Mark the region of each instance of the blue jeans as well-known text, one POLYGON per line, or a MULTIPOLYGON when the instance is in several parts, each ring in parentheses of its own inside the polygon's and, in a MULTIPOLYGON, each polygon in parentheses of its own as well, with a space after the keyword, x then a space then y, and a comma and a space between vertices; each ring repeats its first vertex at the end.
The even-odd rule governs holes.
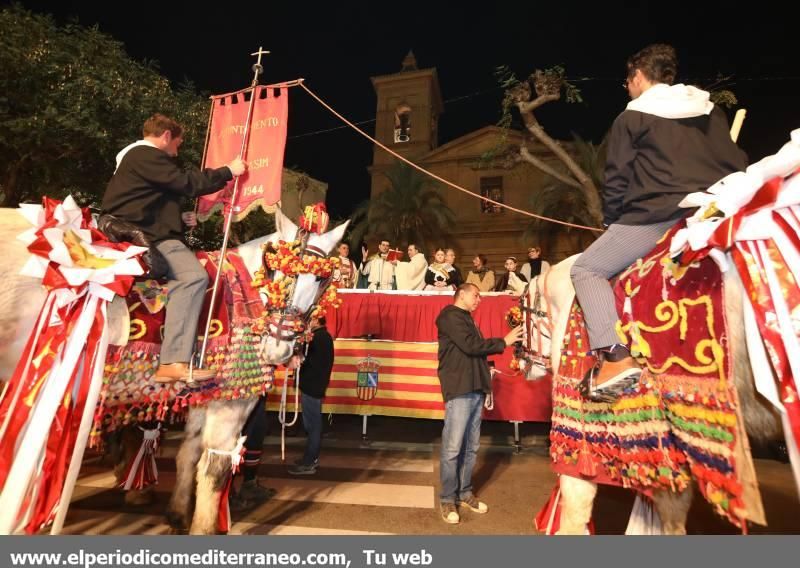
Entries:
POLYGON ((458 499, 465 499, 472 495, 472 474, 480 442, 480 427, 485 394, 477 391, 456 397, 446 402, 444 424, 442 435, 440 467, 440 477, 441 483, 440 502, 454 503, 458 499))
POLYGON ((321 409, 322 399, 318 399, 301 392, 301 400, 303 425, 307 435, 307 444, 303 459, 303 465, 312 465, 316 463, 319 457, 321 446, 322 422, 322 414, 321 409))

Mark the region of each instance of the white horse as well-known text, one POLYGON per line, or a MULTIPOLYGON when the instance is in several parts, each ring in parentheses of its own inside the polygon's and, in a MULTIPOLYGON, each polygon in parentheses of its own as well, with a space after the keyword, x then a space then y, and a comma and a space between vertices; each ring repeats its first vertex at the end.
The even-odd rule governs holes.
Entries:
MULTIPOLYGON (((743 287, 735 270, 730 270, 724 275, 725 307, 728 324, 730 348, 733 355, 733 373, 744 417, 746 430, 751 439, 762 441, 773 439, 778 436, 781 430, 780 421, 775 410, 756 394, 745 341, 742 308, 743 287)), ((540 305, 545 314, 539 322, 534 314, 530 329, 533 335, 533 344, 538 340, 537 335, 544 329, 542 345, 550 351, 542 354, 549 356, 551 370, 554 376, 558 374, 561 357, 560 349, 567 326, 569 314, 575 294, 570 277, 570 270, 576 259, 577 254, 553 266, 549 272, 535 279, 527 292, 530 305, 540 305)), ((559 534, 584 534, 591 517, 592 508, 598 485, 590 481, 561 474, 559 481, 561 492, 561 513, 559 534)), ((664 532, 668 534, 686 534, 686 521, 693 495, 691 486, 682 492, 660 491, 653 492, 653 503, 661 519, 664 532)), ((529 364, 526 368, 526 378, 531 379, 541 378, 546 372, 538 366, 529 364)))
MULTIPOLYGON (((227 401, 214 401, 203 407, 192 407, 187 418, 184 441, 177 456, 177 480, 167 515, 173 527, 182 529, 191 526, 191 534, 215 534, 217 530, 218 511, 222 489, 230 472, 232 452, 236 449, 246 419, 258 401, 258 397, 227 401), (196 491, 196 502, 192 519, 192 497, 196 491)), ((5 283, 0 289, 0 369, 0 379, 7 379, 13 371, 46 296, 39 280, 19 275, 29 253, 15 237, 31 227, 14 209, 0 210, 0 240, 4 249, 0 261, 0 278, 5 283)), ((263 245, 269 242, 276 244, 280 240, 291 242, 297 237, 298 227, 279 211, 276 215, 276 233, 246 243, 237 250, 252 278, 263 263, 263 245)), ((313 274, 302 274, 297 277, 288 306, 294 317, 306 317, 317 302, 322 282, 313 274)), ((274 365, 286 363, 293 353, 296 336, 278 331, 265 338, 262 355, 268 363, 274 365)), ((326 256, 341 239, 346 229, 346 223, 322 235, 310 234, 306 245, 326 256)), ((278 271, 273 278, 284 277, 278 271)))
MULTIPOLYGON (((216 534, 218 510, 224 484, 230 471, 230 458, 219 452, 233 452, 246 421, 259 398, 228 401, 213 401, 205 407, 192 407, 186 423, 184 440, 176 458, 176 484, 167 512, 168 520, 173 528, 180 530, 188 527, 191 513, 192 491, 195 485, 193 474, 196 470, 197 503, 191 525, 191 534, 216 534)), ((276 214, 277 233, 250 241, 237 249, 252 277, 263 264, 263 247, 268 241, 275 245, 279 239, 290 243, 297 235, 298 228, 278 210, 276 214)), ((288 308, 306 318, 319 298, 320 281, 314 274, 301 274, 297 278, 288 308)), ((286 363, 293 354, 296 335, 287 337, 277 330, 265 339, 264 352, 270 364, 286 363)), ((341 239, 348 223, 344 223, 335 229, 322 235, 310 234, 307 246, 328 254, 341 239)), ((277 279, 283 276, 278 272, 273 276, 277 279)))
MULTIPOLYGON (((706 192, 690 195, 684 201, 684 207, 700 207, 688 221, 687 227, 676 233, 671 242, 670 253, 704 249, 718 226, 738 213, 737 232, 729 231, 733 224, 725 225, 729 248, 739 241, 747 243, 775 242, 792 261, 793 270, 797 270, 798 252, 781 231, 799 231, 796 225, 779 229, 772 215, 786 215, 790 209, 795 217, 800 201, 800 176, 792 175, 800 165, 800 129, 791 133, 791 140, 778 153, 750 166, 745 172, 737 172, 719 181, 706 192), (755 208, 747 207, 755 197, 768 181, 784 180, 778 196, 764 203, 763 196, 755 208)), ((750 439, 762 442, 776 439, 784 430, 797 484, 800 491, 800 460, 775 383, 774 373, 767 360, 750 306, 742 303, 748 296, 730 254, 712 247, 710 255, 723 269, 724 305, 727 323, 728 345, 733 364, 731 368, 746 432, 750 439), (758 372, 758 389, 750 357, 751 352, 758 372)), ((562 346, 575 293, 569 274, 577 255, 555 265, 548 273, 535 279, 527 293, 524 309, 530 345, 542 345, 541 355, 548 355, 554 379, 558 380, 562 346)), ((586 479, 560 475, 561 503, 560 534, 583 534, 589 521, 597 486, 586 479)), ((683 492, 657 491, 653 494, 654 505, 661 518, 663 530, 669 534, 685 534, 685 524, 693 492, 691 484, 683 492)), ((751 476, 752 483, 743 483, 743 496, 749 520, 766 525, 752 467, 744 467, 742 475, 751 476)), ((791 319, 782 323, 784 345, 796 346, 797 338, 791 334, 791 319)), ((540 378, 546 371, 539 366, 527 364, 525 369, 528 379, 540 378)), ((752 462, 736 454, 737 464, 752 462)), ((773 302, 783 301, 773 293, 773 302)), ((796 282, 786 282, 786 286, 795 286, 796 282)), ((796 391, 797 371, 793 377, 796 391)))

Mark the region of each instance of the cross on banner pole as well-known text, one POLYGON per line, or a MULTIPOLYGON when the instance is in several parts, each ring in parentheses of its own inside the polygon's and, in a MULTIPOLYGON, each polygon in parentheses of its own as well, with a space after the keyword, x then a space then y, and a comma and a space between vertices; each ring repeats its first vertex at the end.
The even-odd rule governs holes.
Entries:
MULTIPOLYGON (((219 263, 216 273, 207 318, 200 355, 199 368, 205 368, 205 358, 210 328, 213 319, 215 303, 219 286, 233 218, 236 206, 240 178, 238 175, 234 180, 234 185, 231 195, 229 212, 225 221, 225 226, 223 242, 220 250, 219 263)), ((248 146, 249 138, 250 124, 257 95, 256 88, 258 84, 259 78, 263 71, 263 67, 261 63, 262 56, 271 53, 259 47, 258 51, 249 55, 258 57, 252 68, 254 74, 251 84, 251 93, 247 116, 245 121, 242 142, 239 157, 244 157, 248 146)))

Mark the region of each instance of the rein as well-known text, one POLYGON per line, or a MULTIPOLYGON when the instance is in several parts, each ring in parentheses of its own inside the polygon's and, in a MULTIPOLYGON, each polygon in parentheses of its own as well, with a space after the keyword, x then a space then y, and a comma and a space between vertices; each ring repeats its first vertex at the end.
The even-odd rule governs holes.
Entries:
POLYGON ((520 299, 520 307, 523 317, 523 323, 526 335, 524 348, 520 348, 527 356, 530 363, 548 367, 547 358, 543 353, 543 338, 552 338, 552 323, 549 317, 548 290, 548 282, 549 270, 543 275, 542 286, 543 290, 539 290, 538 281, 541 276, 537 276, 526 287, 520 299), (536 333, 536 344, 534 349, 532 338, 535 329, 536 333), (531 300, 531 286, 534 286, 535 292, 533 300, 531 300))

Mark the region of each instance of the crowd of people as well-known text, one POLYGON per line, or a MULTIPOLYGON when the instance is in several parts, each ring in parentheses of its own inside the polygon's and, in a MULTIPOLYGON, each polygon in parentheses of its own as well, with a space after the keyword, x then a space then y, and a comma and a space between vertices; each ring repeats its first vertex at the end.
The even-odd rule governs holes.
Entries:
POLYGON ((381 239, 376 253, 370 255, 367 246, 362 247, 362 257, 358 265, 350 256, 350 246, 346 243, 339 244, 338 253, 341 267, 334 272, 333 279, 341 289, 397 290, 453 292, 463 283, 472 283, 482 292, 515 292, 513 273, 518 282, 525 283, 546 272, 551 265, 541 258, 541 247, 533 246, 529 247, 527 261, 521 264, 516 257, 510 256, 505 259, 504 270, 497 273, 487 266, 487 257, 481 253, 472 258, 472 268, 465 277, 456 263, 456 254, 454 248, 436 248, 430 262, 415 243, 410 243, 407 248, 407 260, 402 260, 400 250, 392 250, 390 240, 381 239))

